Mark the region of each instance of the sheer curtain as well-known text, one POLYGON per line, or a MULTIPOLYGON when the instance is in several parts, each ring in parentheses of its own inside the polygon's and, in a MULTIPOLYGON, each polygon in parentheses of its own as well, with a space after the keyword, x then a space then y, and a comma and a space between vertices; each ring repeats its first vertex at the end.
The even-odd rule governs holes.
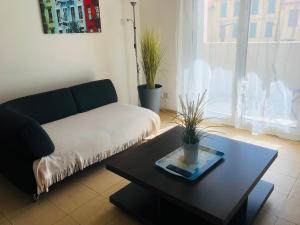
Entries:
POLYGON ((207 117, 213 117, 223 123, 231 124, 237 127, 249 129, 255 134, 268 133, 295 140, 300 140, 300 67, 298 63, 300 56, 300 1, 295 0, 181 0, 179 10, 178 35, 178 72, 177 91, 179 95, 186 95, 194 97, 208 89, 208 105, 205 113, 207 117))

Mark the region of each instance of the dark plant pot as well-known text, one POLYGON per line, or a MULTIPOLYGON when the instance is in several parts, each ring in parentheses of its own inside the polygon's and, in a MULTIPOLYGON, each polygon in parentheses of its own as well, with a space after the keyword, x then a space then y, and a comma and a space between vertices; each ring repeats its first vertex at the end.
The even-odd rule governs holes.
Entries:
POLYGON ((156 84, 154 89, 149 89, 148 90, 147 85, 142 85, 138 86, 138 91, 141 104, 142 107, 149 109, 153 111, 158 114, 159 114, 160 110, 161 96, 162 85, 156 84))

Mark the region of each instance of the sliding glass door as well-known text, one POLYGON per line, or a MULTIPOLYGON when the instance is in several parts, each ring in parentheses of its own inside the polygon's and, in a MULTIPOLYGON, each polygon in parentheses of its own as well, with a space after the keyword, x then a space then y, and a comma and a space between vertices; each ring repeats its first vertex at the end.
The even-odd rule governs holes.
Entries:
POLYGON ((231 124, 233 111, 232 109, 233 89, 232 85, 234 79, 236 55, 237 26, 238 22, 237 6, 233 4, 231 0, 225 1, 214 0, 206 1, 181 1, 180 19, 179 28, 179 77, 178 86, 179 94, 186 94, 190 97, 195 97, 207 90, 207 99, 209 99, 207 106, 206 113, 207 117, 221 118, 231 124))
POLYGON ((208 90, 208 104, 206 110, 206 116, 216 118, 223 123, 229 123, 239 127, 250 129, 255 133, 270 133, 294 139, 300 139, 300 67, 298 62, 300 57, 300 1, 295 0, 181 0, 180 6, 178 46, 178 93, 194 97, 208 90))
POLYGON ((300 1, 292 0, 264 0, 262 1, 252 0, 251 6, 248 37, 247 48, 246 69, 242 93, 244 96, 241 126, 252 129, 253 133, 272 133, 296 139, 299 137, 299 126, 298 122, 300 113, 299 109, 300 103, 299 99, 300 93, 300 68, 299 64, 300 50, 300 22, 298 16, 300 8, 300 1))

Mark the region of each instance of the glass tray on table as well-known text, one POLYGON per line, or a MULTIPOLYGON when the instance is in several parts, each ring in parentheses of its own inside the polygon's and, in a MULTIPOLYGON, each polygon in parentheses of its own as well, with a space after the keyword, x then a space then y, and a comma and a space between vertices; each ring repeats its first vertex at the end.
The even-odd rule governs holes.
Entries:
POLYGON ((184 158, 184 153, 183 146, 170 153, 155 163, 158 167, 174 175, 179 176, 191 181, 195 180, 203 175, 207 172, 214 166, 223 159, 224 153, 219 151, 218 151, 199 145, 198 151, 199 151, 198 155, 198 159, 196 163, 192 164, 186 164, 184 158))

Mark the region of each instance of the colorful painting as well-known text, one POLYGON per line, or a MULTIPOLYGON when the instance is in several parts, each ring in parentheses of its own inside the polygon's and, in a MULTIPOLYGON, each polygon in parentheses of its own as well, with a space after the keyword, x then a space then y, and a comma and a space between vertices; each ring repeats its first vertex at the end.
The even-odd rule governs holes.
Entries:
POLYGON ((90 33, 101 32, 101 24, 100 15, 99 0, 39 0, 40 3, 42 19, 44 32, 47 34, 64 33, 90 33))

